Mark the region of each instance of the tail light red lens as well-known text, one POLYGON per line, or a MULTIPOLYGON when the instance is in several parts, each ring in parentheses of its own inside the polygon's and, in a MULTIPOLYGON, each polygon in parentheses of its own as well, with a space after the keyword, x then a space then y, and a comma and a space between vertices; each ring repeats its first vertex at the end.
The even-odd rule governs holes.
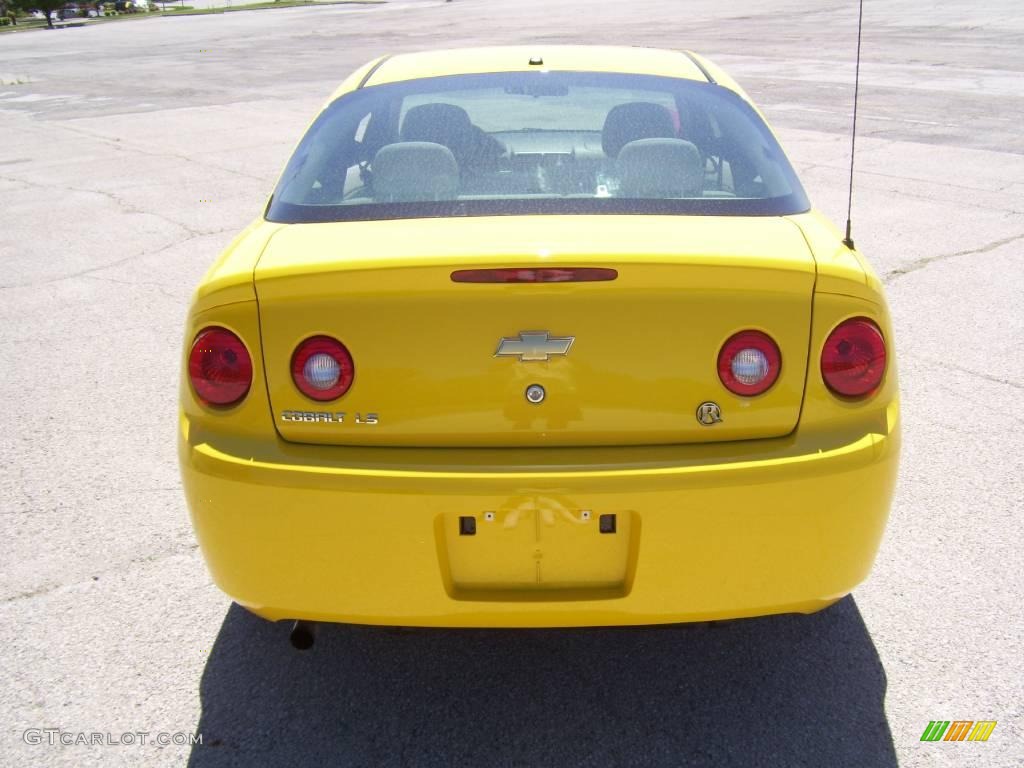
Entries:
POLYGON ((610 281, 617 278, 617 270, 608 268, 543 267, 545 268, 511 268, 458 270, 451 273, 451 281, 461 283, 548 283, 610 281))
POLYGON ((291 369, 294 383, 303 394, 316 401, 328 401, 336 399, 345 394, 351 386, 354 378, 354 363, 349 351, 341 342, 331 337, 322 335, 308 338, 299 344, 292 356, 291 369))
POLYGON ((245 397, 252 383, 252 360, 244 344, 233 332, 221 327, 208 327, 199 333, 193 343, 189 358, 189 376, 195 392, 201 401, 211 406, 224 407, 235 405, 245 397))
POLYGON ((865 318, 853 318, 840 324, 832 331, 827 339, 821 354, 821 372, 826 385, 833 393, 843 397, 860 398, 872 394, 881 384, 886 365, 886 349, 884 339, 876 324, 865 318))
POLYGON ((756 330, 738 332, 724 344, 718 356, 718 370, 720 379, 725 387, 735 394, 743 396, 756 396, 766 391, 777 381, 781 368, 781 356, 777 344, 766 334, 756 330))

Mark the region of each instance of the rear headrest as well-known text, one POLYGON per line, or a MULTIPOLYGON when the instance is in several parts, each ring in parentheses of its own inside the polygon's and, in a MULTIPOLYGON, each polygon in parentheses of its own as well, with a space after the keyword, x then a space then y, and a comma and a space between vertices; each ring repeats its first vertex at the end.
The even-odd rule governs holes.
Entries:
POLYGON ((620 151, 617 162, 620 178, 620 193, 623 197, 657 199, 700 196, 703 188, 704 169, 700 153, 694 144, 685 140, 652 138, 633 141, 625 145, 620 151))
POLYGON ((674 138, 676 134, 675 126, 670 112, 663 106, 647 102, 636 102, 618 105, 610 110, 606 118, 602 132, 602 145, 605 155, 609 158, 615 158, 626 144, 639 139, 658 138, 674 138))
POLYGON ((460 107, 444 103, 432 103, 413 107, 406 114, 401 125, 401 137, 403 141, 432 142, 446 146, 455 153, 459 152, 472 137, 472 124, 468 113, 460 107))
POLYGON ((455 198, 459 182, 458 166, 451 151, 446 147, 436 143, 422 142, 400 142, 384 146, 376 153, 372 165, 374 198, 381 202, 402 202, 450 200, 455 198))

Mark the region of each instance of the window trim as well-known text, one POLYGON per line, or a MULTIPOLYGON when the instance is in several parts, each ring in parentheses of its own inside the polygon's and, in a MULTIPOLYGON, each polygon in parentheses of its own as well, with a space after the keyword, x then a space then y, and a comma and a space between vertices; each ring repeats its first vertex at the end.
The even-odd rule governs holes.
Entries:
POLYGON ((266 221, 286 224, 408 219, 546 215, 618 215, 743 216, 771 217, 793 215, 810 211, 810 205, 801 207, 793 194, 784 197, 764 198, 650 199, 640 198, 570 198, 558 197, 539 199, 521 198, 458 200, 449 201, 310 206, 276 202, 272 213, 268 204, 266 221))

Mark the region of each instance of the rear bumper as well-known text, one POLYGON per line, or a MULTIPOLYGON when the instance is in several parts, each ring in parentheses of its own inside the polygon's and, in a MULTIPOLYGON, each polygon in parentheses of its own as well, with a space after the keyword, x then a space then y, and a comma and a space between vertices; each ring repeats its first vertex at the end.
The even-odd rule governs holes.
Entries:
POLYGON ((222 438, 201 433, 181 418, 180 455, 185 491, 198 539, 215 581, 232 598, 265 618, 421 626, 540 627, 686 622, 818 610, 847 594, 868 574, 882 534, 895 481, 899 447, 897 406, 892 404, 883 422, 860 434, 794 435, 783 439, 703 446, 474 451, 330 448, 222 438), (473 517, 477 535, 459 536, 459 517, 473 517), (616 515, 616 533, 600 533, 602 514, 616 515))

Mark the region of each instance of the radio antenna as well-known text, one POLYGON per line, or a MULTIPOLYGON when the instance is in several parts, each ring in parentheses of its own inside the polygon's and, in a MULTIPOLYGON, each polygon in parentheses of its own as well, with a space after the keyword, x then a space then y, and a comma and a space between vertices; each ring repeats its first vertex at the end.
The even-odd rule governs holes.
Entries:
POLYGON ((854 242, 852 238, 852 226, 851 222, 854 164, 859 88, 859 76, 861 53, 861 38, 863 14, 863 0, 859 0, 855 79, 855 85, 851 140, 850 167, 848 198, 848 208, 846 226, 846 233, 843 242, 850 249, 854 249, 854 242))

